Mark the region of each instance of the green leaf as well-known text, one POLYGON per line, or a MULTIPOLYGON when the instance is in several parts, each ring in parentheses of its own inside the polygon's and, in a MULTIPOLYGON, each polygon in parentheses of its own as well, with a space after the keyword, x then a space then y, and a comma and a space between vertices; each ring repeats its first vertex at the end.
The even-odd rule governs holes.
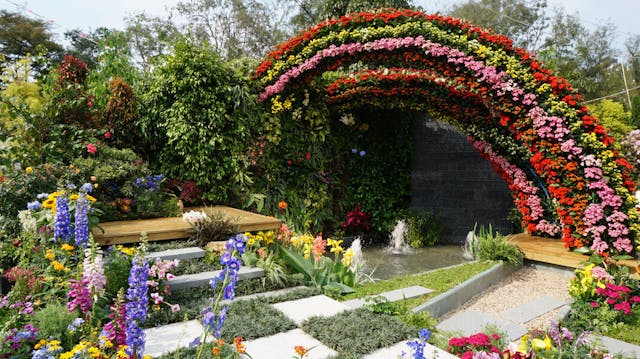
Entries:
POLYGON ((326 285, 322 288, 338 291, 342 294, 346 294, 355 293, 354 289, 344 284, 337 282, 331 282, 326 285))
POLYGON ((303 256, 298 253, 294 251, 289 250, 285 248, 278 244, 278 246, 281 256, 287 264, 295 270, 305 275, 305 278, 311 281, 315 279, 314 275, 314 271, 313 264, 303 256))

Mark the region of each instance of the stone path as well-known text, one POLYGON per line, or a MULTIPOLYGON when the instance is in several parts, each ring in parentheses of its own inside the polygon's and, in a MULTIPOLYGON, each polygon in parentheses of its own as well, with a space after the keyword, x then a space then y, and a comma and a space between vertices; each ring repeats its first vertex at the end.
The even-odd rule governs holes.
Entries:
MULTIPOLYGON (((528 290, 516 281, 505 280, 503 285, 510 294, 495 292, 497 302, 490 301, 483 303, 481 299, 476 299, 476 305, 467 306, 440 322, 437 326, 438 330, 455 332, 466 336, 482 331, 487 324, 495 325, 507 334, 508 340, 515 341, 531 328, 531 324, 542 319, 554 319, 558 321, 568 313, 569 299, 565 297, 559 297, 548 290, 528 290), (512 305, 501 308, 494 303, 503 303, 513 301, 512 305), (508 299, 504 295, 514 296, 508 299), (524 298, 530 299, 523 303, 524 298)), ((246 346, 253 359, 289 358, 295 356, 294 345, 300 345, 313 348, 309 354, 309 359, 330 359, 337 353, 306 333, 300 327, 289 331, 258 339, 247 341, 246 346)), ((366 302, 361 299, 343 302, 338 302, 322 294, 310 297, 272 304, 278 310, 298 325, 312 316, 330 316, 362 306, 366 302)), ((154 357, 184 347, 202 333, 203 328, 199 321, 194 320, 145 330, 147 338, 146 353, 154 357)), ((597 340, 612 353, 622 353, 629 357, 640 357, 640 347, 608 338, 602 337, 597 340)), ((363 359, 394 359, 409 350, 405 341, 363 356, 363 359)), ((390 302, 429 293, 431 289, 415 286, 380 294, 390 302)), ((425 358, 453 359, 457 358, 429 344, 425 350, 425 358)), ((236 300, 250 299, 256 297, 282 294, 283 290, 238 298, 236 300)), ((531 275, 529 267, 521 270, 524 274, 515 273, 512 277, 531 275)), ((557 291, 566 293, 566 289, 557 291)), ((477 293, 478 298, 484 294, 477 293)))

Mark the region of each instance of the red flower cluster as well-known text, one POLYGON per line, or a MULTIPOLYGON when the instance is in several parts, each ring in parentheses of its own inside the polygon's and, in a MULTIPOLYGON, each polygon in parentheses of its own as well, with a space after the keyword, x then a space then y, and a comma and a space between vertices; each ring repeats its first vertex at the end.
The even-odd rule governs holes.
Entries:
POLYGON ((364 233, 369 232, 371 226, 370 221, 371 216, 369 213, 362 211, 360 204, 357 204, 352 211, 347 213, 347 221, 342 223, 342 227, 351 234, 360 234, 364 233))
POLYGON ((469 359, 473 358, 475 352, 482 351, 496 353, 501 353, 501 349, 496 346, 500 338, 499 334, 494 334, 490 336, 484 333, 479 333, 466 337, 452 337, 449 341, 447 351, 463 359, 469 359))
MULTIPOLYGON (((614 310, 623 312, 630 315, 632 307, 640 303, 640 296, 633 294, 631 289, 624 285, 616 285, 608 282, 604 288, 597 288, 595 292, 605 298, 604 302, 613 307, 614 310)), ((599 306, 598 302, 593 302, 591 306, 595 307, 599 306)))

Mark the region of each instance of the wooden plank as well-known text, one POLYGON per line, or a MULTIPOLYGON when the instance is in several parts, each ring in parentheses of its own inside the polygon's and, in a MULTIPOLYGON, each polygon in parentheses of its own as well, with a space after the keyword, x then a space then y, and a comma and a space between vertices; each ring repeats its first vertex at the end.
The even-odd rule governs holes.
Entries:
MULTIPOLYGON (((192 226, 183 221, 181 217, 167 217, 150 219, 107 222, 101 223, 91 231, 100 245, 108 245, 134 243, 139 242, 141 233, 146 233, 148 241, 156 241, 189 238, 193 233, 192 226)), ((224 206, 215 206, 206 208, 196 208, 196 210, 205 210, 218 213, 237 225, 239 232, 266 230, 274 230, 280 228, 282 222, 278 219, 233 208, 224 206)))
MULTIPOLYGON (((542 237, 532 236, 525 233, 521 233, 509 236, 509 241, 519 247, 524 253, 524 258, 536 261, 573 268, 578 268, 584 265, 582 263, 588 260, 589 256, 579 253, 570 251, 565 248, 561 240, 542 237)), ((637 260, 621 260, 618 264, 627 266, 633 277, 640 278, 640 262, 637 260)))

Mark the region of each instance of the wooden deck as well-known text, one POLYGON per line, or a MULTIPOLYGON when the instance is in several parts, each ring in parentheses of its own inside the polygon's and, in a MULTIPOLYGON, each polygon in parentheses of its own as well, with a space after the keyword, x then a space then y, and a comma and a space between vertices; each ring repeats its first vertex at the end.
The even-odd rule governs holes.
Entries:
MULTIPOLYGON (((146 233, 148 241, 156 241, 189 238, 193 232, 192 226, 183 221, 181 217, 171 217, 167 218, 161 218, 138 220, 119 221, 100 223, 92 232, 97 242, 101 245, 108 245, 132 243, 139 242, 141 233, 146 233)), ((281 221, 275 218, 249 212, 225 206, 216 206, 206 208, 209 211, 219 213, 233 223, 237 225, 240 232, 278 229, 281 225, 281 221)), ((204 210, 205 208, 197 208, 197 210, 204 210)))
MULTIPOLYGON (((535 261, 572 268, 577 268, 583 266, 583 262, 587 261, 589 256, 567 250, 561 240, 534 236, 523 233, 509 236, 509 241, 517 245, 524 253, 524 258, 535 261)), ((619 263, 627 266, 634 277, 640 276, 640 263, 636 260, 624 260, 619 263)))

